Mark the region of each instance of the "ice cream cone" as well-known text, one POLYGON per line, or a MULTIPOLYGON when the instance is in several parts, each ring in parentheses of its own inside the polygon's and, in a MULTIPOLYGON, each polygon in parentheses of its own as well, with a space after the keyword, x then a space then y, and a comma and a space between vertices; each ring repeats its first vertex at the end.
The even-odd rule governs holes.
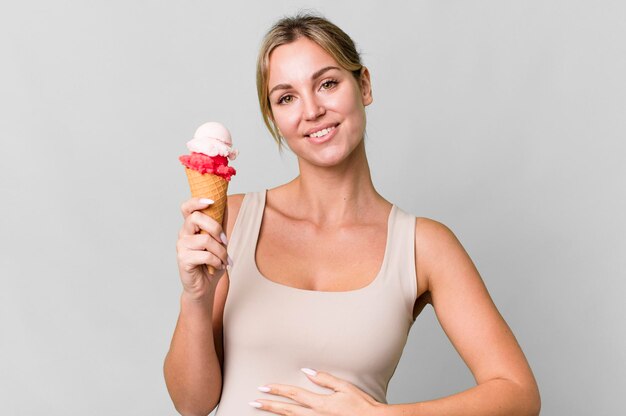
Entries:
MULTIPOLYGON (((215 202, 207 208, 201 211, 212 218, 220 224, 222 224, 227 200, 227 192, 229 181, 217 175, 211 174, 202 174, 189 168, 185 168, 192 196, 212 199, 215 202)), ((215 271, 212 266, 208 266, 209 273, 213 274, 215 271)), ((202 234, 207 232, 201 229, 202 234)))

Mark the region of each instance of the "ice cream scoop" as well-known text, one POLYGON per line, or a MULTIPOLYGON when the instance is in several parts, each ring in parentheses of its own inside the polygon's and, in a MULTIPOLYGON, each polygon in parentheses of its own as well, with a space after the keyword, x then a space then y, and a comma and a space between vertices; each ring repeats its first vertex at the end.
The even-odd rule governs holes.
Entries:
POLYGON ((223 125, 217 122, 207 122, 199 127, 196 131, 193 137, 187 144, 190 154, 181 156, 179 159, 187 168, 202 174, 211 174, 219 176, 229 181, 236 172, 234 168, 228 166, 228 160, 234 160, 238 154, 237 150, 232 149, 232 141, 230 133, 223 125))
POLYGON ((223 125, 217 122, 208 122, 198 127, 192 140, 187 143, 189 151, 203 154, 209 156, 222 156, 232 160, 237 159, 238 151, 232 149, 232 141, 230 133, 223 125))

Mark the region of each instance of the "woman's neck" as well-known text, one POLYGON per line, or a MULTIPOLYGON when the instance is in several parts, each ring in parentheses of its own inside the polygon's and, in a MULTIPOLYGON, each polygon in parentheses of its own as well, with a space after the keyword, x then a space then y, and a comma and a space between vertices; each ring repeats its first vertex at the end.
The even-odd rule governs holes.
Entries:
POLYGON ((320 167, 308 163, 300 162, 300 175, 284 186, 285 202, 289 204, 292 215, 299 218, 304 218, 321 227, 330 227, 363 221, 376 214, 376 210, 387 202, 377 193, 373 185, 363 141, 346 162, 332 167, 320 167))

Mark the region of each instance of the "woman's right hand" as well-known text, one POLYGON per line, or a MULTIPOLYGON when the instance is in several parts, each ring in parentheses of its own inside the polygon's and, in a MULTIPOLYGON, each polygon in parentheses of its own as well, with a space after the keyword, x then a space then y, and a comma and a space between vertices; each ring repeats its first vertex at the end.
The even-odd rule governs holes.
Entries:
POLYGON ((183 203, 181 207, 184 223, 179 233, 176 247, 179 272, 185 295, 195 300, 208 300, 207 298, 213 296, 218 281, 225 272, 228 261, 228 254, 221 236, 225 237, 222 227, 218 222, 200 211, 207 208, 210 204, 200 202, 200 198, 191 198, 183 203), (210 274, 207 266, 214 267, 214 273, 210 274), (207 233, 199 233, 202 229, 207 233))

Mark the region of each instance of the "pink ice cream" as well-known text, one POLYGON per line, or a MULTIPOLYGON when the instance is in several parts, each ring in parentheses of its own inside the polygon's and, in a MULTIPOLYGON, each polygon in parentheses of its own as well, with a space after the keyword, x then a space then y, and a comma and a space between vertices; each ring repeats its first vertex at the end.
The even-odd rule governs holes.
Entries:
POLYGON ((229 181, 236 172, 234 168, 228 166, 228 161, 236 158, 238 154, 237 150, 232 149, 232 141, 230 133, 222 124, 215 122, 209 122, 200 126, 196 131, 192 140, 186 143, 191 154, 180 156, 179 159, 183 165, 202 174, 208 173, 219 176, 229 181))

